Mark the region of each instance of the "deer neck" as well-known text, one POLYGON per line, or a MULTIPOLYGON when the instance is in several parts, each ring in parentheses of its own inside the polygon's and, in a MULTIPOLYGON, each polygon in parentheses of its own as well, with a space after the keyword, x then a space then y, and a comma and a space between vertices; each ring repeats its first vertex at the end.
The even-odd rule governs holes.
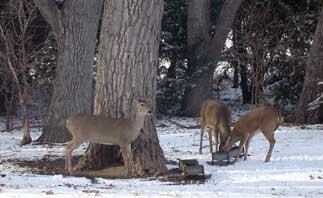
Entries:
POLYGON ((137 115, 136 113, 133 121, 133 126, 136 130, 136 133, 139 134, 141 130, 144 126, 145 116, 146 114, 141 113, 137 113, 137 115))

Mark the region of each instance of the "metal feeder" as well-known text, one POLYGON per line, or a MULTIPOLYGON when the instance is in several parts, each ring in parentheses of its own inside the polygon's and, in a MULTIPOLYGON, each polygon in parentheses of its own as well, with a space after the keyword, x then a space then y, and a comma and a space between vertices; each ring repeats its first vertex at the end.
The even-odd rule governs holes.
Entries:
POLYGON ((199 164, 197 160, 195 159, 191 159, 183 160, 179 159, 179 169, 183 175, 187 177, 192 176, 204 176, 204 166, 199 164))
POLYGON ((220 152, 220 151, 212 153, 212 161, 210 162, 208 162, 208 164, 213 165, 218 165, 222 166, 232 164, 235 162, 231 160, 234 158, 235 158, 238 153, 239 149, 239 147, 235 146, 236 147, 232 147, 229 152, 220 152))

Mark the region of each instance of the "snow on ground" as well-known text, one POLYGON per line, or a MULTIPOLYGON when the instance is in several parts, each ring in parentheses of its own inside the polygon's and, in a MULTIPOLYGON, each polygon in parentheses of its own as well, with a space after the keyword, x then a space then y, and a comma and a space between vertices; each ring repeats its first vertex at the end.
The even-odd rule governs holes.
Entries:
MULTIPOLYGON (((268 145, 263 136, 259 134, 253 140, 250 146, 250 155, 247 161, 242 161, 226 167, 210 166, 206 162, 210 160, 209 148, 204 148, 203 153, 198 155, 199 129, 183 129, 164 119, 158 122, 159 139, 167 159, 171 160, 197 158, 201 164, 204 164, 206 172, 213 176, 203 184, 196 184, 180 185, 173 183, 147 179, 106 179, 98 178, 94 183, 89 179, 81 177, 66 177, 61 175, 49 176, 32 174, 27 169, 18 167, 4 161, 8 159, 41 159, 49 155, 50 157, 63 156, 65 144, 18 146, 22 135, 22 131, 15 131, 11 133, 0 133, 0 197, 22 197, 26 198, 33 197, 142 197, 152 198, 157 197, 244 197, 323 197, 323 131, 319 125, 308 126, 304 129, 296 127, 280 127, 276 134, 276 143, 270 163, 264 163, 268 145)), ((183 125, 188 126, 197 125, 197 120, 189 118, 172 118, 183 125)), ((82 145, 74 154, 83 153, 87 145, 82 145)), ((34 139, 41 134, 35 129, 32 133, 34 139)), ((208 145, 206 137, 203 145, 208 145)))

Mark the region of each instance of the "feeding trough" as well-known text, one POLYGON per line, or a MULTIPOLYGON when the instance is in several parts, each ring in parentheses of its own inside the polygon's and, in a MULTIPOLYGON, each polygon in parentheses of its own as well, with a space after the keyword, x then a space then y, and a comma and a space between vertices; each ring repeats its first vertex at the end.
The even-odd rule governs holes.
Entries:
POLYGON ((184 168, 188 166, 195 166, 199 164, 197 160, 195 159, 188 159, 184 160, 178 159, 179 161, 179 169, 183 171, 184 171, 184 168))
POLYGON ((238 153, 239 149, 239 147, 237 146, 235 146, 231 148, 229 152, 223 152, 217 151, 219 152, 212 153, 212 161, 207 163, 211 165, 218 165, 222 166, 232 164, 235 162, 231 159, 235 158, 238 153))
POLYGON ((178 159, 178 168, 174 168, 170 170, 169 171, 166 178, 165 177, 164 181, 170 181, 175 182, 181 184, 199 184, 203 183, 212 176, 210 175, 212 174, 205 174, 203 165, 199 164, 198 160, 194 159, 187 159, 181 160, 183 159, 178 159))
POLYGON ((183 175, 187 177, 190 176, 204 176, 204 169, 203 165, 200 165, 196 159, 189 159, 183 160, 179 159, 179 169, 183 175))

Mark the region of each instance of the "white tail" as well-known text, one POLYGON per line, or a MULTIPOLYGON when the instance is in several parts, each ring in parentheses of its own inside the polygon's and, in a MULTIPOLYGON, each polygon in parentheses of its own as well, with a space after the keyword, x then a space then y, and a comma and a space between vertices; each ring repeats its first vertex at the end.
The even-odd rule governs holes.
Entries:
POLYGON ((130 175, 129 170, 131 170, 132 175, 134 171, 132 163, 133 161, 131 150, 131 143, 139 136, 140 132, 144 125, 145 116, 151 112, 143 100, 134 102, 136 103, 134 118, 124 119, 117 119, 108 117, 104 117, 99 115, 81 114, 76 115, 71 117, 67 120, 67 126, 68 130, 72 136, 72 140, 67 144, 66 149, 65 170, 66 168, 70 174, 72 171, 72 164, 71 159, 72 151, 85 141, 90 141, 95 143, 111 145, 119 145, 125 165, 126 173, 130 175))
POLYGON ((212 142, 212 135, 213 133, 215 137, 216 147, 216 151, 218 150, 219 138, 220 135, 220 141, 221 143, 230 135, 231 131, 230 127, 231 121, 231 112, 227 106, 223 103, 215 100, 210 99, 205 101, 202 105, 201 112, 200 111, 201 121, 201 129, 200 144, 199 153, 202 153, 202 141, 204 134, 205 128, 207 127, 209 128, 208 132, 210 148, 210 152, 213 153, 212 142))
POLYGON ((239 161, 239 155, 244 147, 244 160, 247 160, 248 147, 253 136, 260 130, 268 141, 270 146, 266 157, 265 162, 269 162, 271 157, 273 148, 275 143, 274 132, 279 126, 281 124, 282 120, 279 110, 272 107, 268 107, 262 106, 263 107, 258 107, 254 109, 246 114, 240 117, 240 119, 236 122, 232 131, 232 135, 222 149, 227 152, 232 146, 235 143, 240 140, 239 151, 236 157, 235 161, 239 161))

